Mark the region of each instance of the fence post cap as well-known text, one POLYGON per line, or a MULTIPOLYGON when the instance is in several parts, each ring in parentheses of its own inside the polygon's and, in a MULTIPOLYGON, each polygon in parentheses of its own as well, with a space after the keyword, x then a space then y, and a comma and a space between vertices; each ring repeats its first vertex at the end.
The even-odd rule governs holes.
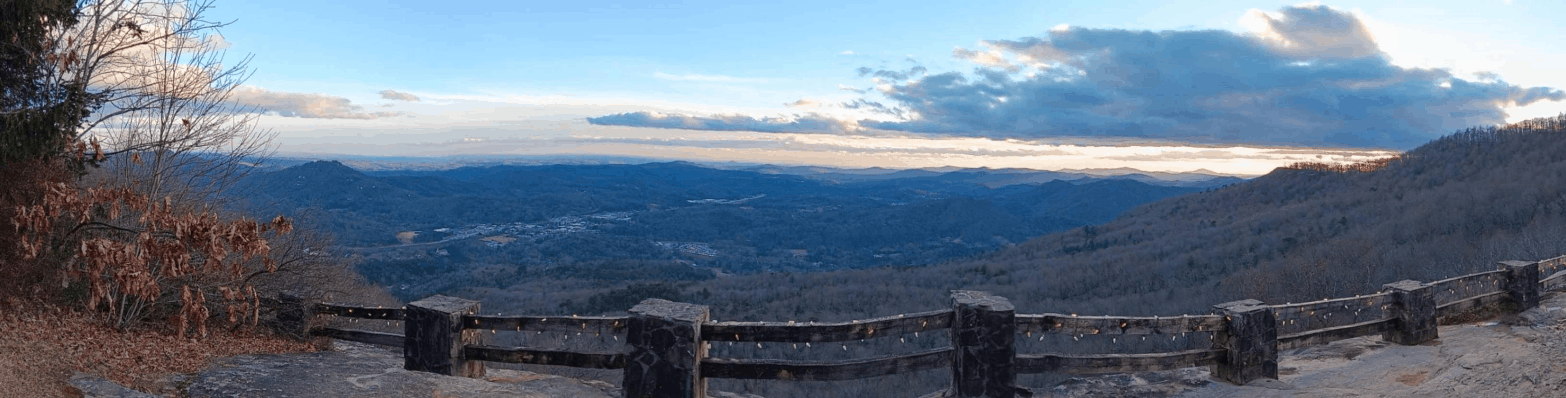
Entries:
POLYGON ((1397 282, 1385 284, 1384 283, 1382 291, 1395 290, 1411 291, 1428 286, 1427 284, 1412 280, 1403 280, 1397 282))
POLYGON ((954 290, 951 293, 951 298, 955 304, 983 307, 993 311, 1013 311, 1014 307, 1007 298, 980 291, 954 290))
POLYGON ((477 301, 441 295, 435 295, 409 303, 408 307, 416 307, 451 313, 467 311, 480 303, 477 301))
POLYGON ((1214 305, 1213 308, 1223 311, 1240 312, 1245 312, 1260 309, 1264 309, 1267 307, 1262 301, 1254 299, 1243 299, 1245 300, 1240 300, 1222 303, 1214 305))
POLYGON ((709 317, 709 308, 703 305, 674 302, 662 299, 648 298, 627 311, 633 314, 670 319, 689 320, 694 320, 698 322, 705 322, 709 317))

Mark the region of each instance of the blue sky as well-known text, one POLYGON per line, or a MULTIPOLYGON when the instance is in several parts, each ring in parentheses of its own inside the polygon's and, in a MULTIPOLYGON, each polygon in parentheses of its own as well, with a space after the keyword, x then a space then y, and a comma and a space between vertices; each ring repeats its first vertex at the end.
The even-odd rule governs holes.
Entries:
POLYGON ((1058 168, 1132 167, 1178 171, 1203 168, 1255 174, 1306 156, 1243 156, 1256 148, 1315 147, 1330 160, 1350 160, 1410 148, 1459 126, 1554 115, 1566 109, 1560 99, 1566 76, 1550 65, 1566 65, 1566 31, 1547 19, 1566 12, 1563 2, 1346 2, 1297 7, 1293 2, 1221 1, 1170 3, 1154 1, 951 2, 599 2, 465 2, 459 9, 412 1, 217 2, 207 18, 235 22, 222 30, 231 58, 253 53, 253 74, 240 98, 274 110, 259 126, 277 131, 285 152, 414 155, 642 155, 653 158, 894 167, 959 166, 1058 168), (1154 158, 1161 153, 1228 153, 1199 162, 1180 154, 1163 163, 1126 163, 1125 157, 1154 158), (1177 47, 1261 62, 1206 64, 1214 55, 1181 58, 1177 47), (1055 54, 1054 63, 1018 58, 1019 54, 1055 54), (1291 27, 1286 32, 1256 21, 1270 19, 1291 27), (1493 106, 1515 99, 1532 103, 1525 107, 1493 106), (1311 87, 1337 84, 1353 87, 1322 91, 1311 87), (869 103, 902 112, 872 112, 869 103))

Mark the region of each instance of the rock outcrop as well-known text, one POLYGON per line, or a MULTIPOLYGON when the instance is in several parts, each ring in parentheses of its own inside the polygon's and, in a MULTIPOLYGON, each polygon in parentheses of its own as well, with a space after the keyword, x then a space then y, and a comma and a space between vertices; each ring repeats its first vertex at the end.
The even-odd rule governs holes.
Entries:
POLYGON ((158 398, 158 395, 141 392, 124 387, 100 376, 78 372, 69 379, 69 384, 80 391, 86 398, 158 398))

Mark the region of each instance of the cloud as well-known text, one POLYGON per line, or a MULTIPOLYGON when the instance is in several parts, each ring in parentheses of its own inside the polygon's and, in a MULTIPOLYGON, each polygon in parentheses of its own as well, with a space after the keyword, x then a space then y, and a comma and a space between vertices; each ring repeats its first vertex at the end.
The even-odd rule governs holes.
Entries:
POLYGON ((702 117, 683 115, 670 115, 654 112, 642 111, 587 118, 588 122, 595 125, 625 126, 699 130, 744 131, 787 133, 814 132, 841 133, 861 130, 854 122, 840 120, 812 113, 805 115, 795 115, 791 117, 771 117, 755 118, 743 115, 715 115, 708 117, 702 117))
POLYGON ((955 49, 954 56, 979 65, 970 76, 950 71, 893 83, 880 90, 889 100, 887 106, 906 110, 906 119, 887 122, 860 122, 865 127, 912 132, 1004 137, 1113 136, 1219 142, 1410 147, 1466 126, 1503 123, 1506 115, 1502 107, 1566 99, 1566 93, 1554 88, 1512 86, 1492 74, 1473 81, 1457 78, 1445 69, 1403 68, 1393 65, 1354 15, 1322 6, 1284 7, 1275 14, 1256 12, 1247 15, 1259 32, 1247 35, 1217 30, 1160 32, 1072 27, 1050 30, 1047 37, 982 42, 982 50, 955 49))
POLYGON ((851 50, 846 50, 844 51, 839 53, 839 55, 853 55, 857 54, 853 51, 851 50))
POLYGON ((1150 31, 1057 26, 1042 36, 980 42, 978 49, 955 48, 953 56, 976 64, 972 72, 930 72, 919 66, 905 71, 859 67, 855 71, 877 83, 874 91, 838 86, 868 96, 841 106, 897 116, 896 120, 834 121, 805 118, 757 118, 735 115, 712 118, 687 116, 611 115, 600 119, 606 124, 718 130, 800 131, 802 125, 839 126, 926 134, 1010 138, 1085 137, 1192 142, 1367 147, 1406 149, 1467 126, 1505 123, 1507 107, 1566 100, 1566 92, 1551 87, 1523 87, 1506 82, 1492 72, 1464 79, 1445 69, 1405 68, 1392 64, 1362 20, 1351 13, 1322 6, 1294 6, 1271 12, 1249 11, 1242 21, 1252 33, 1211 30, 1150 31))
POLYGON ((815 108, 821 106, 821 102, 809 99, 801 99, 796 101, 783 104, 788 107, 805 108, 815 108))
POLYGON ((920 76, 927 73, 927 68, 920 66, 915 66, 906 71, 884 70, 878 70, 867 67, 861 67, 856 70, 861 78, 868 75, 883 79, 897 81, 906 80, 914 76, 920 76))
POLYGON ((868 90, 856 88, 841 84, 838 85, 839 90, 846 91, 851 91, 860 94, 865 94, 868 90))
POLYGON ((1268 40, 1271 47, 1280 52, 1298 57, 1358 58, 1382 54, 1369 31, 1359 19, 1350 14, 1334 10, 1324 6, 1284 8, 1277 16, 1252 9, 1242 19, 1242 23, 1260 31, 1258 35, 1268 40))
POLYGON ((746 78, 718 75, 702 75, 696 74, 674 75, 661 72, 655 72, 654 77, 665 80, 682 81, 691 81, 721 83, 757 83, 766 82, 768 79, 756 78, 746 78))
POLYGON ((388 89, 378 92, 382 99, 401 101, 416 102, 421 101, 419 97, 410 93, 395 91, 397 90, 388 89))
POLYGON ((214 33, 205 37, 204 39, 211 48, 217 50, 223 50, 228 48, 232 45, 220 34, 214 33))
POLYGON ((254 105, 265 111, 286 117, 337 119, 371 119, 402 115, 396 112, 382 112, 366 113, 361 106, 355 105, 346 98, 314 93, 295 93, 272 91, 252 86, 240 86, 231 93, 230 101, 244 105, 254 105))

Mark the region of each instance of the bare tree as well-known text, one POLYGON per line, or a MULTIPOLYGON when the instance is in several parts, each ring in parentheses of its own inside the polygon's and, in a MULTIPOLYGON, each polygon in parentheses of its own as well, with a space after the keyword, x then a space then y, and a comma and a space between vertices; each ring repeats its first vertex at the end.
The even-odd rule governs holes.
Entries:
POLYGON ((74 144, 51 153, 85 164, 102 166, 71 182, 47 182, 41 198, 17 202, 11 220, 20 238, 20 258, 39 269, 57 269, 63 282, 86 289, 86 307, 106 310, 121 328, 145 318, 168 316, 181 335, 192 327, 202 334, 215 309, 227 306, 229 321, 256 320, 259 300, 252 278, 278 270, 279 259, 289 271, 302 272, 321 263, 299 255, 294 243, 274 255, 271 242, 286 243, 291 221, 279 217, 266 224, 224 213, 218 205, 224 191, 270 151, 271 133, 255 131, 256 109, 234 103, 229 96, 247 76, 247 58, 227 67, 223 64, 225 43, 216 30, 226 24, 205 20, 202 15, 213 4, 207 0, 79 0, 72 11, 70 23, 52 25, 40 46, 48 64, 45 73, 33 75, 40 87, 75 87, 93 101, 82 108, 94 110, 73 131, 74 144))
POLYGON ((226 67, 223 63, 226 43, 217 31, 228 23, 210 22, 202 16, 213 4, 208 0, 89 0, 80 4, 79 21, 73 28, 57 32, 53 39, 62 60, 61 79, 86 83, 89 90, 103 100, 103 106, 90 116, 77 133, 77 140, 102 144, 108 170, 93 177, 131 186, 155 199, 172 195, 177 202, 198 201, 211 202, 250 167, 246 164, 267 157, 273 133, 255 130, 257 109, 233 103, 231 94, 248 76, 248 57, 226 67))

